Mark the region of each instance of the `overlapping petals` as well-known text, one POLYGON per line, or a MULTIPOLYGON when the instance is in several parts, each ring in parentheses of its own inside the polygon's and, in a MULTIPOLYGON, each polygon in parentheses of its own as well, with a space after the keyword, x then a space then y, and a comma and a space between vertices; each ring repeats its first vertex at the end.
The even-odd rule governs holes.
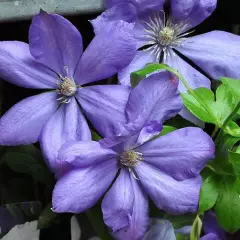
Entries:
POLYGON ((106 161, 102 163, 90 166, 91 167, 82 168, 70 171, 61 178, 58 181, 53 192, 53 211, 60 212, 69 212, 78 213, 82 212, 96 204, 99 199, 105 192, 112 182, 116 174, 118 169, 115 161, 106 159, 106 161))
POLYGON ((126 121, 125 109, 131 89, 130 87, 118 85, 104 85, 102 86, 92 86, 83 88, 79 90, 76 96, 83 109, 83 111, 87 117, 102 136, 110 136, 115 134, 118 130, 118 123, 124 124, 126 121))
POLYGON ((215 9, 217 4, 217 0, 187 0, 189 1, 183 0, 171 0, 171 15, 175 22, 186 21, 190 22, 189 23, 189 28, 192 28, 198 25, 211 15, 212 13, 215 9))
POLYGON ((120 20, 121 21, 112 22, 104 28, 97 34, 83 54, 80 61, 77 69, 75 74, 76 83, 77 81, 80 85, 104 79, 113 75, 128 65, 132 60, 135 54, 136 47, 136 43, 132 34, 133 25, 120 20))
POLYGON ((153 74, 139 83, 135 89, 130 93, 128 101, 126 108, 126 113, 128 118, 128 122, 133 122, 137 119, 141 119, 145 124, 149 121, 155 120, 163 122, 171 117, 175 116, 181 109, 182 105, 179 93, 177 90, 178 88, 178 80, 176 76, 166 71, 163 71, 159 73, 153 74))
POLYGON ((62 165, 61 162, 57 162, 57 155, 60 148, 63 144, 69 141, 75 140, 82 141, 87 140, 91 140, 91 133, 85 118, 82 113, 75 99, 72 99, 68 105, 64 105, 60 106, 58 110, 54 113, 44 127, 41 136, 39 140, 41 145, 41 147, 44 153, 45 159, 48 165, 53 172, 57 172, 57 169, 62 169, 62 165))

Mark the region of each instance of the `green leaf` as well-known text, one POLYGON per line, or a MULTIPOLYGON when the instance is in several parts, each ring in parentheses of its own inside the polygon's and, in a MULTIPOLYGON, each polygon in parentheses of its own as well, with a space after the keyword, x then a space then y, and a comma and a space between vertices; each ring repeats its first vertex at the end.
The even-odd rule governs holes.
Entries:
POLYGON ((234 121, 229 121, 229 122, 225 128, 224 131, 230 135, 236 137, 240 137, 240 128, 237 123, 233 122, 234 121))
POLYGON ((197 215, 193 223, 190 235, 190 240, 199 240, 200 238, 202 226, 202 222, 199 216, 197 215))
POLYGON ((237 231, 240 227, 240 183, 239 179, 236 179, 232 177, 222 177, 222 181, 219 184, 219 189, 221 189, 221 193, 216 204, 215 210, 217 219, 220 225, 227 231, 233 233, 237 231))
POLYGON ((214 93, 210 90, 206 88, 200 88, 193 90, 194 96, 191 92, 189 93, 182 94, 182 96, 185 106, 196 116, 200 119, 205 122, 212 123, 216 125, 221 128, 228 117, 233 111, 237 105, 238 101, 236 97, 235 97, 227 86, 222 84, 218 88, 216 92, 216 99, 215 101, 214 93))
POLYGON ((152 138, 151 140, 157 139, 159 137, 167 134, 171 132, 176 130, 176 128, 171 126, 168 126, 164 125, 162 130, 161 133, 152 138))
POLYGON ((160 64, 147 64, 144 68, 132 73, 131 74, 131 86, 133 87, 137 86, 140 81, 145 78, 150 74, 155 73, 153 72, 158 72, 162 70, 166 70, 167 66, 168 65, 160 64))
POLYGON ((188 240, 189 238, 189 236, 184 235, 180 233, 176 233, 176 240, 188 240))
POLYGON ((179 229, 186 226, 191 226, 196 216, 196 214, 190 214, 180 215, 172 216, 174 215, 165 214, 164 216, 164 220, 165 219, 171 222, 174 228, 175 229, 179 229))
POLYGON ((51 204, 52 203, 48 204, 39 217, 38 221, 38 225, 37 228, 40 229, 44 229, 49 227, 56 219, 58 215, 58 214, 54 212, 51 210, 52 206, 51 204))
POLYGON ((214 114, 213 115, 212 111, 211 107, 214 101, 214 93, 210 90, 206 88, 198 88, 194 90, 194 92, 198 97, 198 101, 191 93, 187 93, 181 94, 181 95, 183 99, 184 105, 188 108, 190 112, 196 116, 201 120, 205 122, 211 123, 215 123, 216 121, 214 114), (211 111, 207 111, 206 107, 208 107, 211 111))
POLYGON ((94 141, 98 141, 102 139, 100 135, 93 130, 91 130, 92 140, 94 141))
POLYGON ((42 159, 41 152, 32 145, 26 145, 28 146, 9 147, 3 156, 4 160, 6 163, 13 171, 30 175, 37 181, 41 182, 47 185, 52 185, 53 181, 52 175, 44 164, 44 160, 42 159))
POLYGON ((161 134, 160 132, 160 136, 166 135, 167 134, 176 130, 176 128, 171 126, 164 125, 161 134))
POLYGON ((202 213, 212 208, 215 204, 217 200, 219 195, 218 184, 218 180, 219 180, 217 176, 208 176, 204 181, 202 186, 200 194, 199 207, 199 212, 202 213))
POLYGON ((94 208, 89 209, 86 213, 89 220, 93 228, 98 235, 102 240, 110 240, 113 238, 109 235, 108 231, 109 232, 106 226, 103 221, 102 211, 101 210, 101 206, 98 204, 93 207, 94 208))
POLYGON ((230 151, 229 149, 229 157, 230 161, 233 165, 233 168, 236 175, 240 176, 240 154, 236 152, 230 151))
POLYGON ((237 79, 227 78, 224 77, 220 78, 220 79, 224 85, 227 85, 232 92, 236 97, 240 98, 240 81, 237 79))
POLYGON ((218 174, 225 175, 235 175, 235 173, 233 169, 233 166, 229 158, 229 151, 233 150, 235 144, 239 141, 240 141, 240 138, 233 137, 229 135, 223 133, 219 135, 217 144, 216 145, 216 156, 214 160, 209 163, 209 165, 213 167, 215 169, 218 174))

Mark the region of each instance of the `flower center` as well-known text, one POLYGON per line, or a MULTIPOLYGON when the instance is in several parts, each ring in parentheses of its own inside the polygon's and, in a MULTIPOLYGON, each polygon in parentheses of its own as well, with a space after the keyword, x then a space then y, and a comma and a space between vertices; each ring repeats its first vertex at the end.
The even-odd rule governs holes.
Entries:
POLYGON ((120 161, 122 165, 129 167, 134 167, 139 162, 137 161, 141 161, 143 160, 142 155, 142 153, 136 152, 132 150, 124 152, 123 152, 120 157, 120 161))
POLYGON ((167 46, 171 44, 174 39, 175 35, 175 33, 174 29, 168 27, 164 27, 161 31, 160 29, 159 36, 159 43, 164 46, 167 46))
POLYGON ((60 94, 61 94, 68 97, 72 96, 76 93, 77 89, 77 85, 69 78, 67 77, 60 79, 63 81, 59 83, 59 87, 58 89, 60 94))
POLYGON ((168 54, 167 53, 168 49, 176 47, 183 43, 186 38, 184 37, 188 35, 192 32, 186 32, 189 28, 190 23, 189 20, 184 21, 176 23, 172 22, 171 19, 166 19, 165 13, 162 11, 163 12, 156 13, 151 16, 150 16, 148 21, 143 21, 144 29, 146 33, 145 32, 145 37, 147 41, 145 45, 147 45, 151 52, 155 54, 157 58, 157 60, 160 60, 161 52, 168 54))

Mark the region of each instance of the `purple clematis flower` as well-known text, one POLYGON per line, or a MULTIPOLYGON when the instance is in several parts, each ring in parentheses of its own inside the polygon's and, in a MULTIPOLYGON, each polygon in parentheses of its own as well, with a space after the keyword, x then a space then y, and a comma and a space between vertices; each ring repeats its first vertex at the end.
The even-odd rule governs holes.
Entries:
POLYGON ((53 169, 54 162, 59 148, 65 142, 71 140, 91 140, 91 134, 83 112, 101 134, 114 134, 113 124, 116 120, 125 122, 124 108, 131 89, 125 86, 116 85, 94 86, 83 86, 86 84, 112 76, 128 64, 133 59, 136 48, 136 43, 131 33, 132 25, 121 20, 107 26, 94 38, 83 54, 82 36, 69 21, 59 15, 51 14, 42 11, 33 18, 29 33, 29 45, 22 42, 12 41, 0 42, 0 77, 16 85, 28 88, 36 88, 54 90, 30 97, 21 101, 11 108, 0 120, 0 145, 14 145, 35 143, 39 140, 49 166, 53 169))
POLYGON ((106 191, 102 204, 102 208, 104 220, 117 239, 141 239, 147 229, 149 220, 148 215, 148 205, 147 194, 153 200, 158 208, 172 214, 180 214, 197 211, 199 194, 202 181, 199 173, 204 166, 214 155, 214 144, 209 136, 199 128, 190 127, 177 130, 152 140, 153 136, 160 133, 162 128, 161 122, 175 115, 181 110, 182 104, 178 89, 178 81, 165 71, 150 76, 139 83, 130 93, 126 107, 127 124, 122 125, 122 132, 117 136, 104 139, 99 142, 87 141, 73 141, 65 144, 60 150, 58 160, 58 168, 62 171, 57 175, 61 175, 55 187, 53 194, 53 211, 58 212, 67 212, 80 213, 93 206, 106 191))
POLYGON ((201 236, 201 240, 227 240, 226 233, 219 225, 217 221, 215 213, 213 211, 209 211, 204 214, 203 225, 203 230, 205 235, 202 238, 201 236))
MULTIPOLYGON (((210 82, 208 78, 195 69, 185 61, 181 57, 176 51, 180 53, 188 58, 209 75, 212 79, 218 79, 223 76, 235 78, 240 78, 240 71, 239 73, 240 63, 239 59, 240 53, 240 36, 221 31, 214 31, 196 36, 188 37, 194 27, 206 19, 214 10, 218 0, 172 0, 168 1, 170 12, 169 17, 164 13, 163 8, 164 4, 168 4, 166 0, 105 0, 106 11, 92 22, 97 34, 103 26, 110 22, 121 19, 135 24, 133 31, 138 44, 139 49, 130 65, 119 73, 119 80, 121 84, 130 85, 130 73, 143 68, 146 64, 154 62, 162 62, 179 71, 193 89, 201 87, 210 88, 210 82), (142 46, 145 50, 141 50, 142 46)), ((199 122, 190 114, 185 110, 180 113, 183 117, 196 123, 199 122)), ((187 91, 181 82, 179 88, 181 92, 187 91)))

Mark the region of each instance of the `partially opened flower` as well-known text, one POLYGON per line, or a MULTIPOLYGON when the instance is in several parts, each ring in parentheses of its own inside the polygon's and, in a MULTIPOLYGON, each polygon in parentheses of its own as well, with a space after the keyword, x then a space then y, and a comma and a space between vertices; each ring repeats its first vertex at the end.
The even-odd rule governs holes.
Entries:
POLYGON ((148 195, 152 199, 158 208, 172 214, 182 214, 196 211, 198 206, 199 193, 202 181, 199 173, 206 163, 214 154, 214 145, 210 137, 199 128, 183 128, 152 140, 153 136, 159 133, 162 127, 161 122, 177 114, 181 109, 182 105, 178 90, 178 81, 166 72, 161 72, 152 75, 138 84, 130 94, 126 108, 128 123, 122 127, 128 130, 121 135, 101 140, 101 142, 75 141, 64 144, 59 153, 58 164, 57 168, 63 170, 57 175, 62 175, 56 184, 53 194, 53 210, 57 212, 69 212, 80 213, 93 206, 111 185, 111 187, 104 197, 102 204, 102 208, 104 220, 117 239, 141 239, 148 226, 148 195))
POLYGON ((106 78, 115 74, 132 60, 135 53, 136 45, 131 33, 132 24, 120 21, 107 26, 94 38, 83 54, 82 37, 75 27, 66 19, 56 14, 50 14, 42 11, 33 18, 29 33, 29 45, 23 42, 13 41, 0 42, 0 77, 16 85, 28 88, 35 88, 53 90, 23 100, 11 108, 0 120, 0 145, 13 145, 34 143, 40 140, 43 151, 51 168, 55 160, 57 151, 62 144, 69 140, 91 140, 90 129, 82 112, 83 111, 95 127, 101 132, 112 134, 115 117, 120 121, 125 120, 124 109, 130 91, 130 87, 112 85, 84 87, 83 85, 106 78))
MULTIPOLYGON (((130 65, 119 73, 119 80, 121 84, 130 85, 130 73, 143 68, 147 63, 158 62, 163 62, 178 70, 192 88, 205 87, 210 88, 210 83, 209 79, 182 59, 181 54, 188 58, 209 75, 212 79, 218 79, 223 76, 235 78, 240 78, 240 63, 239 59, 240 53, 240 37, 233 34, 221 31, 214 31, 196 36, 188 37, 192 29, 206 19, 214 10, 216 6, 217 0, 172 0, 168 1, 162 0, 105 0, 106 11, 92 22, 97 33, 101 30, 102 26, 106 26, 110 22, 121 19, 135 24, 133 32, 138 43, 139 50, 130 65), (170 11, 169 17, 163 10, 163 6, 169 3, 170 11)), ((187 119, 193 120, 193 117, 185 112, 180 113, 187 119)), ((179 88, 181 92, 186 91, 185 87, 180 83, 179 88)))

